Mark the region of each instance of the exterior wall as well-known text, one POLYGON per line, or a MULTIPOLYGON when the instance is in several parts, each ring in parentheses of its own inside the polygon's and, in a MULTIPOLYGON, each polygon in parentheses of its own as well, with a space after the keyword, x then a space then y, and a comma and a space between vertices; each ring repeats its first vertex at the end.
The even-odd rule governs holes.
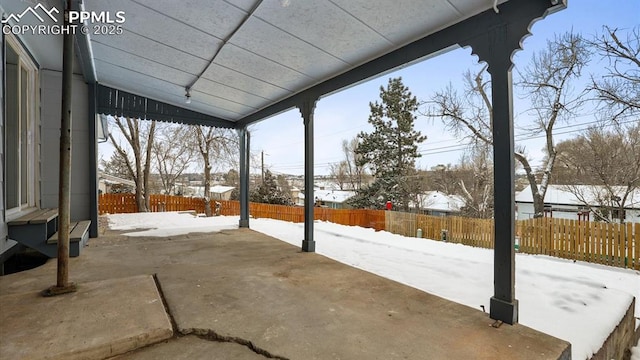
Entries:
POLYGON ((629 222, 640 223, 640 209, 635 209, 633 210, 627 210, 626 213, 626 222, 629 222))
MULTIPOLYGON (((8 232, 6 222, 4 183, 4 139, 5 135, 4 120, 4 80, 0 84, 0 256, 6 251, 15 245, 16 242, 8 239, 8 232)), ((0 68, 2 75, 2 79, 4 79, 4 58, 0 58, 0 68)), ((0 57, 3 53, 4 45, 4 36, 0 36, 2 38, 0 48, 0 57)))
POLYGON ((230 190, 223 193, 217 193, 211 192, 210 195, 210 199, 215 200, 223 200, 227 201, 230 200, 231 196, 233 190, 230 190))
MULTIPOLYGON (((575 220, 579 220, 578 215, 579 207, 574 205, 557 205, 558 208, 572 210, 574 211, 562 211, 554 210, 552 214, 553 219, 554 218, 575 220)), ((533 204, 516 202, 517 208, 517 220, 524 220, 533 218, 534 210, 533 204)), ((626 211, 626 222, 640 222, 640 209, 631 209, 626 211)), ((595 219, 592 213, 590 217, 591 222, 595 219)))
MULTIPOLYGON (((563 205, 561 206, 557 206, 571 211, 560 211, 554 210, 552 216, 554 218, 567 219, 574 220, 578 220, 578 215, 579 207, 570 205, 563 205)), ((517 220, 524 220, 528 219, 533 218, 534 212, 534 207, 532 203, 524 203, 516 202, 517 208, 517 220)))
MULTIPOLYGON (((46 70, 41 70, 41 161, 40 165, 41 177, 41 208, 58 207, 59 161, 59 152, 62 76, 61 72, 46 70)), ((73 91, 72 124, 72 154, 71 195, 71 220, 90 220, 90 197, 89 140, 89 125, 88 102, 88 87, 81 76, 74 74, 73 91)))

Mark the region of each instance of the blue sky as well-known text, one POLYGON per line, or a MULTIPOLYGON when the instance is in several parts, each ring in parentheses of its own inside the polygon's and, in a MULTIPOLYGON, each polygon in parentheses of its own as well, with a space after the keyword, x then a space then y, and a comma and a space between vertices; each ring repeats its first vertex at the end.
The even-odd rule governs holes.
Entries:
MULTIPOLYGON (((401 76, 404 83, 419 100, 427 100, 437 91, 447 86, 450 82, 456 87, 462 85, 462 75, 467 69, 479 67, 476 56, 472 56, 469 49, 456 49, 442 55, 385 75, 321 99, 316 106, 315 119, 315 174, 320 175, 329 173, 328 164, 342 160, 341 144, 344 139, 351 139, 361 131, 369 132, 373 129, 367 122, 370 102, 379 100, 379 86, 386 86, 389 78, 401 76)), ((587 36, 602 32, 602 25, 624 29, 640 24, 640 0, 569 0, 568 8, 535 23, 532 29, 532 35, 523 42, 524 50, 517 52, 514 57, 515 69, 526 66, 533 53, 546 45, 546 41, 554 36, 572 30, 587 36)), ((265 151, 265 165, 275 173, 304 174, 304 129, 301 116, 297 108, 261 122, 251 127, 251 151, 256 154, 265 151)), ((429 138, 418 148, 423 154, 417 164, 420 169, 427 169, 438 164, 457 163, 462 153, 463 146, 445 130, 440 121, 418 116, 415 127, 429 138)), ((586 112, 568 124, 559 124, 556 138, 560 140, 577 135, 586 125, 582 125, 596 120, 593 116, 586 112)), ((543 139, 529 138, 516 129, 516 136, 536 165, 542 157, 543 139)), ((526 123, 528 119, 525 112, 527 105, 515 90, 514 115, 518 125, 526 123)), ((594 57, 586 73, 598 74, 605 64, 594 57)))

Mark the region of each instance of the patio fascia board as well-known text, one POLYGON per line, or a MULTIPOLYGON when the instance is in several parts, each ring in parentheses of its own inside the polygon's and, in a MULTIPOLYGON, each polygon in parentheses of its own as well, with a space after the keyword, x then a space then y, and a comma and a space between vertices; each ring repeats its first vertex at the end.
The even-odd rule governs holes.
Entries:
POLYGON ((243 128, 251 124, 298 106, 308 99, 317 99, 397 68, 427 57, 436 55, 462 44, 475 43, 475 40, 486 36, 489 30, 497 26, 516 26, 525 23, 528 28, 536 20, 543 18, 549 14, 566 8, 566 0, 511 0, 499 6, 499 14, 490 9, 406 45, 398 49, 374 59, 351 70, 327 80, 249 115, 237 121, 236 128, 243 128), (480 33, 478 29, 486 29, 480 33))
POLYGON ((196 125, 209 126, 221 128, 236 128, 234 122, 198 112, 180 107, 114 88, 99 84, 97 86, 97 102, 96 110, 98 114, 102 114, 116 116, 130 117, 151 120, 178 123, 188 125, 196 125))

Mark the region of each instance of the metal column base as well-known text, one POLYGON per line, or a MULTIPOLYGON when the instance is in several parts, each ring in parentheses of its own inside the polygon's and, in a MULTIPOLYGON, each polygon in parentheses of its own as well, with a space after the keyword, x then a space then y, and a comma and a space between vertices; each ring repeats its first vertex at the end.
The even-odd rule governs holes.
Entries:
POLYGON ((302 251, 305 252, 315 252, 315 241, 302 240, 302 251))
POLYGON ((518 323, 518 299, 513 300, 513 302, 509 302, 499 299, 494 296, 490 300, 490 318, 495 320, 499 320, 505 323, 512 325, 518 323))
POLYGON ((239 227, 242 228, 249 228, 249 220, 239 220, 239 227))

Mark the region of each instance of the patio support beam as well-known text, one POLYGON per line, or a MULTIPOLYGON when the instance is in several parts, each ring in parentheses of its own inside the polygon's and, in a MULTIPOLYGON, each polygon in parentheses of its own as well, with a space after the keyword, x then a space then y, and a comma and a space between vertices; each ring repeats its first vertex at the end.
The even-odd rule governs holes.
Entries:
MULTIPOLYGON (((490 318, 514 325, 518 320, 518 301, 515 297, 515 245, 514 158, 512 72, 512 56, 521 46, 521 42, 525 36, 529 35, 529 29, 533 21, 546 15, 549 10, 543 3, 528 2, 524 4, 517 4, 523 12, 515 16, 506 16, 502 10, 495 17, 487 18, 486 23, 478 24, 487 31, 459 44, 463 46, 471 46, 473 52, 479 56, 480 61, 485 61, 488 65, 488 71, 491 75, 492 116, 491 120, 493 144, 494 174, 494 296, 490 300, 490 318), (528 6, 528 8, 523 10, 522 6, 528 6)), ((550 5, 558 5, 559 1, 549 1, 550 5)), ((504 8, 510 5, 511 1, 500 6, 504 8)))
POLYGON ((503 49, 494 49, 494 58, 490 60, 489 70, 492 80, 493 137, 494 177, 494 295, 490 301, 490 317, 511 324, 518 323, 518 302, 515 298, 515 257, 514 246, 515 242, 514 167, 514 147, 512 101, 512 79, 510 55, 514 49, 509 49, 503 43, 499 44, 500 35, 505 35, 501 30, 492 40, 493 44, 503 49))
POLYGON ((300 104, 297 105, 303 117, 304 129, 305 155, 304 202, 304 238, 302 242, 302 252, 315 252, 314 229, 314 136, 313 120, 315 107, 318 98, 308 97, 302 100, 300 104))
POLYGON ((240 213, 239 228, 249 228, 249 184, 250 138, 250 134, 246 127, 237 130, 238 132, 240 148, 240 170, 239 174, 240 180, 239 198, 240 202, 240 213))

